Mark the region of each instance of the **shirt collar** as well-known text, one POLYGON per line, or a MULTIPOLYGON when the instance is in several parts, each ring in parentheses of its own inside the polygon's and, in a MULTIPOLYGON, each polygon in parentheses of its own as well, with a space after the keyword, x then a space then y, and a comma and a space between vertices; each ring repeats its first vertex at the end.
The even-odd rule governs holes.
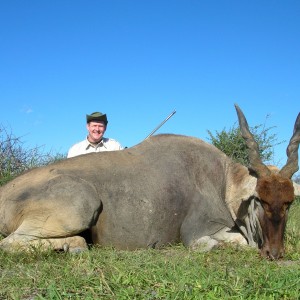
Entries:
POLYGON ((106 141, 107 139, 103 137, 99 143, 97 144, 93 144, 89 142, 87 136, 85 142, 86 146, 86 150, 90 148, 91 147, 96 148, 100 147, 104 146, 103 147, 107 148, 105 144, 106 144, 106 141))

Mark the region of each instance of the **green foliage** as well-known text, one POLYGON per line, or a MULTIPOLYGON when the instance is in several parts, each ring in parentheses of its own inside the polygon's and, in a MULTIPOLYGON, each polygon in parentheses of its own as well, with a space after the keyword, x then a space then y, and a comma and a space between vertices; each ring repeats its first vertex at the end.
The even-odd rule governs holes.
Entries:
MULTIPOLYGON (((209 140, 212 144, 234 160, 246 166, 249 166, 248 149, 246 144, 241 134, 239 127, 236 124, 228 130, 224 129, 220 132, 216 131, 215 135, 210 131, 208 129, 209 140)), ((265 124, 257 125, 251 128, 249 128, 258 144, 261 158, 264 163, 269 163, 273 160, 274 154, 273 150, 274 146, 279 145, 285 141, 277 142, 277 135, 271 133, 271 130, 276 127, 270 127, 266 128, 265 124)))
POLYGON ((24 143, 21 138, 15 136, 5 128, 0 125, 0 185, 4 184, 18 175, 23 172, 32 168, 42 166, 64 158, 64 156, 60 154, 44 153, 42 147, 37 147, 30 149, 25 148, 24 143))

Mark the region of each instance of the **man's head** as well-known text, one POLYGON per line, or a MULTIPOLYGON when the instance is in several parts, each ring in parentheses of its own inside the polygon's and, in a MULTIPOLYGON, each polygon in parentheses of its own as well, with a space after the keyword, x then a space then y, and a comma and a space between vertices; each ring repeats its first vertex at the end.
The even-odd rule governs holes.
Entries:
POLYGON ((103 137, 104 134, 106 130, 107 124, 108 123, 106 114, 102 114, 101 112, 95 112, 89 115, 86 115, 87 124, 87 128, 88 132, 89 132, 88 137, 89 142, 94 143, 99 143, 103 137))

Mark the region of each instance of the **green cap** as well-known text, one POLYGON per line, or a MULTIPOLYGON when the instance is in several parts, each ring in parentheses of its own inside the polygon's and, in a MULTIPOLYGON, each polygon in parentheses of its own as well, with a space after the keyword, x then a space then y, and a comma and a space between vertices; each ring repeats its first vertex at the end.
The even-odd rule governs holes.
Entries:
POLYGON ((97 122, 104 122, 106 126, 108 122, 106 114, 102 114, 101 112, 94 112, 89 115, 88 114, 86 115, 87 123, 92 122, 90 121, 97 122))

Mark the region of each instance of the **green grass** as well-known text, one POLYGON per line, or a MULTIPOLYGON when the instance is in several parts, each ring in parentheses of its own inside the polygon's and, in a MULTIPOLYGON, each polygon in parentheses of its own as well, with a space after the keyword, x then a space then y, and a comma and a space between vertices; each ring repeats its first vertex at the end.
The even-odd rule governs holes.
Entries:
POLYGON ((10 254, 0 250, 0 299, 114 299, 118 300, 127 299, 173 299, 299 299, 300 291, 300 227, 298 219, 300 212, 300 203, 299 198, 291 208, 286 237, 286 255, 283 261, 269 261, 260 257, 256 249, 236 247, 225 245, 209 253, 200 253, 186 249, 181 245, 170 246, 160 250, 119 251, 109 248, 100 248, 94 247, 90 250, 76 255, 67 253, 43 252, 36 251, 29 255, 20 253, 10 254))

